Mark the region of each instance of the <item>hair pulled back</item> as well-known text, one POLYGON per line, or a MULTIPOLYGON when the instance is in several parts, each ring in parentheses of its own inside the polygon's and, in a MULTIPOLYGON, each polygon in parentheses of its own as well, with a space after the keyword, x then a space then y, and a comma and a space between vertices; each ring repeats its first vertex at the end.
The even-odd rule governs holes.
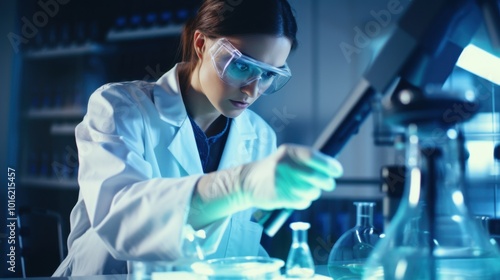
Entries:
POLYGON ((297 29, 297 24, 290 5, 286 0, 205 0, 200 7, 196 16, 188 21, 185 25, 181 38, 182 52, 182 60, 191 63, 191 70, 194 66, 197 59, 193 46, 194 31, 199 30, 210 38, 254 34, 264 34, 269 35, 284 36, 290 39, 292 43, 292 50, 297 47, 297 41, 296 37, 297 29))

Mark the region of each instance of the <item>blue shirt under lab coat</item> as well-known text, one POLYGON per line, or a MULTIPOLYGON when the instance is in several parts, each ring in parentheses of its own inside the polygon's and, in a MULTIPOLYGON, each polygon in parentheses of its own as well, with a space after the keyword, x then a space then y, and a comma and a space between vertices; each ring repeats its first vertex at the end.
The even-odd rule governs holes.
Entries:
MULTIPOLYGON (((180 92, 177 66, 166 73, 155 83, 140 81, 107 84, 96 90, 89 99, 88 111, 82 122, 77 127, 75 132, 80 164, 78 180, 80 187, 79 198, 71 214, 71 232, 68 239, 68 255, 53 276, 115 274, 127 273, 132 260, 175 260, 181 253, 182 229, 186 222, 192 194, 197 181, 203 172, 192 128, 180 92)), ((239 116, 231 120, 230 130, 220 159, 219 170, 262 159, 276 150, 276 135, 269 125, 256 114, 247 109, 239 116)), ((209 258, 266 254, 260 245, 262 228, 251 220, 252 210, 246 210, 211 224, 204 228, 208 237, 202 242, 202 247, 209 258)))

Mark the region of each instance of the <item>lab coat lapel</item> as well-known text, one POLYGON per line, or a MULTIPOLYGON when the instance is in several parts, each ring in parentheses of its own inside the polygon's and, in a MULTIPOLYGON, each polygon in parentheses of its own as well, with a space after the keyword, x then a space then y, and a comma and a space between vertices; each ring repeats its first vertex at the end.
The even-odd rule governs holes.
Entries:
POLYGON ((154 96, 155 104, 162 120, 176 127, 179 127, 168 147, 169 150, 188 175, 199 174, 203 173, 201 162, 195 140, 194 133, 181 97, 176 66, 161 77, 157 82, 154 89, 154 96))
POLYGON ((154 88, 154 96, 153 100, 158 111, 161 119, 165 122, 175 126, 181 126, 184 121, 187 120, 187 113, 182 98, 178 81, 177 69, 177 65, 161 77, 157 82, 154 88))
POLYGON ((251 158, 252 141, 258 137, 245 111, 243 114, 232 120, 230 131, 226 143, 219 165, 219 170, 235 166, 249 162, 251 158))
POLYGON ((197 148, 193 131, 190 121, 186 118, 179 128, 178 132, 175 135, 170 144, 168 148, 171 153, 187 173, 188 175, 201 174, 203 173, 203 171, 197 148))

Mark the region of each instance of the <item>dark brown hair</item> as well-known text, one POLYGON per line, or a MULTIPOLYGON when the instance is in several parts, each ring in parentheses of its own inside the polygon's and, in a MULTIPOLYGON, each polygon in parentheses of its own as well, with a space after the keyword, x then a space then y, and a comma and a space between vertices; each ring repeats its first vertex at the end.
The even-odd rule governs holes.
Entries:
POLYGON ((182 60, 191 63, 190 68, 193 69, 198 59, 193 48, 193 38, 195 30, 199 30, 207 36, 211 38, 250 34, 264 34, 280 36, 284 36, 290 39, 292 43, 292 51, 297 47, 297 41, 296 37, 297 27, 296 21, 291 8, 287 0, 205 0, 200 7, 196 16, 188 21, 185 26, 181 37, 182 53, 182 60))

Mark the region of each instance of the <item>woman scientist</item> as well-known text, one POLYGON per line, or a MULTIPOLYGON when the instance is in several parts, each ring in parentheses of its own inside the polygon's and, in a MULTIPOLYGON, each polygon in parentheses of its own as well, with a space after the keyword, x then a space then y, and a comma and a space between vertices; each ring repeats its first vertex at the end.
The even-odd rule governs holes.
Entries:
POLYGON ((271 94, 279 90, 292 76, 286 62, 289 52, 296 47, 296 23, 289 4, 286 0, 206 0, 202 4, 196 17, 187 23, 182 35, 183 60, 154 83, 139 81, 108 84, 96 90, 90 97, 87 114, 75 130, 79 155, 80 169, 78 178, 80 187, 79 199, 71 214, 71 232, 68 239, 69 254, 53 276, 112 274, 127 273, 127 260, 175 260, 181 256, 180 244, 185 223, 204 230, 207 236, 202 245, 208 258, 255 255, 267 255, 260 245, 262 228, 250 220, 253 209, 306 208, 319 197, 322 190, 332 190, 335 184, 333 178, 342 175, 341 165, 334 159, 306 147, 295 145, 283 145, 276 149, 276 135, 265 121, 247 108, 261 96, 271 94))

